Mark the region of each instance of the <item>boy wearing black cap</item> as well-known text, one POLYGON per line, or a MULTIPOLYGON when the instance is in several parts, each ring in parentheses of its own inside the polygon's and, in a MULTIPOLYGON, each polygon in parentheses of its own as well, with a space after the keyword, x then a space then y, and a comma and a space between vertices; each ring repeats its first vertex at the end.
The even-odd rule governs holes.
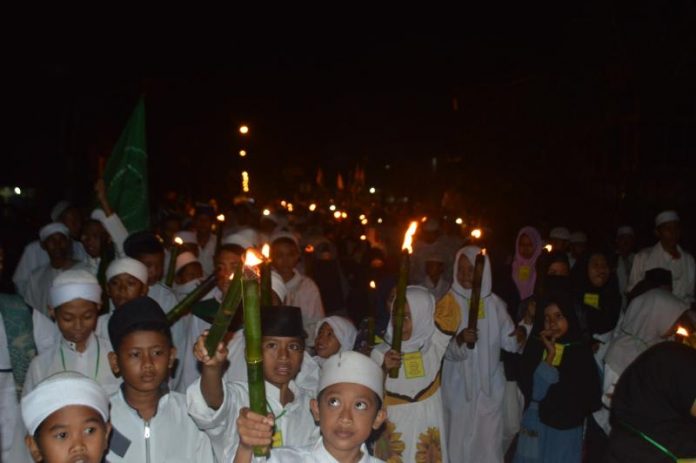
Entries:
MULTIPOLYGON (((286 445, 301 446, 314 443, 319 435, 319 431, 310 412, 310 395, 294 382, 302 364, 305 334, 303 329, 301 311, 296 306, 262 307, 262 353, 267 405, 270 413, 275 417, 274 447, 286 445)), ((249 405, 247 382, 223 383, 223 372, 227 357, 227 348, 221 342, 214 357, 209 357, 204 346, 207 332, 199 338, 195 348, 195 355, 202 364, 201 378, 187 389, 187 398, 189 414, 200 428, 206 431, 211 440, 216 457, 220 461, 231 461, 236 452, 239 441, 235 420, 241 408, 249 405)))
POLYGON ((176 357, 176 350, 172 345, 171 333, 164 313, 157 303, 149 297, 141 297, 125 304, 113 314, 109 321, 108 332, 114 351, 109 354, 109 361, 114 374, 122 376, 124 382, 122 388, 110 398, 113 430, 107 460, 111 462, 148 462, 152 463, 193 462, 214 462, 209 438, 199 430, 187 414, 185 395, 167 390, 167 383, 170 370, 176 357))

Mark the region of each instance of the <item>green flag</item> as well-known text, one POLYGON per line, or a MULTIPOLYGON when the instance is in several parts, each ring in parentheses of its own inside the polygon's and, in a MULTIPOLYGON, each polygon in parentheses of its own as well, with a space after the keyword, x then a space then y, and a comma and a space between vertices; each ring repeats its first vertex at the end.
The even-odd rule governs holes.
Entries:
POLYGON ((119 216, 127 229, 131 233, 149 228, 149 209, 146 142, 145 135, 145 110, 144 101, 141 97, 135 108, 117 142, 107 162, 104 173, 104 179, 110 204, 112 208, 119 216))

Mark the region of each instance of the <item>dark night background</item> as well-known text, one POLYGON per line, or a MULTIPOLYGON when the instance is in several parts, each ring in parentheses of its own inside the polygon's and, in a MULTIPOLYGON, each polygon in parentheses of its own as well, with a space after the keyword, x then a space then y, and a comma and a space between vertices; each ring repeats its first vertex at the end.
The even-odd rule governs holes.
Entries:
POLYGON ((280 195, 290 197, 301 181, 313 182, 318 166, 330 185, 340 171, 347 180, 357 164, 365 167, 368 186, 376 185, 383 195, 438 202, 446 188, 453 187, 464 197, 464 211, 511 236, 516 227, 529 223, 545 227, 561 223, 590 232, 597 239, 604 239, 622 222, 632 223, 649 242, 653 215, 663 208, 678 208, 684 220, 686 242, 694 235, 696 127, 696 7, 691 0, 659 2, 613 2, 461 15, 449 24, 410 25, 392 29, 393 23, 341 27, 325 24, 319 31, 298 26, 250 36, 219 53, 191 46, 179 57, 174 42, 169 50, 146 49, 133 56, 126 53, 59 53, 39 58, 25 56, 5 66, 4 108, 7 118, 0 186, 19 187, 35 195, 4 209, 2 236, 33 232, 45 220, 51 204, 64 197, 89 207, 99 158, 109 154, 140 94, 145 93, 151 193, 153 204, 168 188, 204 201, 213 196, 226 200, 238 193, 241 161, 250 169, 252 193, 261 200, 280 195), (248 143, 236 132, 242 122, 250 125, 248 143), (250 153, 243 162, 236 153, 243 145, 250 153))

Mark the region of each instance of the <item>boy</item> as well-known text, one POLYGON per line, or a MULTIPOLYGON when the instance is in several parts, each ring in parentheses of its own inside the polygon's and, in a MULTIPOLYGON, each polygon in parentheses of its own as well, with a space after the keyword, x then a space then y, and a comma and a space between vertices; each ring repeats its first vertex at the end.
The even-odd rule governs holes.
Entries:
POLYGON ((186 413, 186 400, 183 394, 168 391, 167 384, 170 370, 176 358, 176 349, 172 344, 171 333, 164 313, 154 300, 148 297, 140 297, 123 305, 110 319, 108 328, 113 351, 109 353, 109 362, 114 374, 121 375, 124 382, 120 390, 110 397, 113 432, 107 457, 108 462, 148 462, 152 463, 193 462, 213 462, 213 455, 208 438, 195 425, 186 413))
POLYGON ((286 299, 288 305, 301 307, 304 324, 304 329, 309 335, 307 342, 307 347, 313 347, 317 321, 324 319, 325 315, 319 290, 314 281, 310 278, 299 273, 296 269, 300 256, 300 249, 296 238, 290 232, 279 232, 272 235, 270 252, 273 267, 282 278, 287 288, 288 293, 286 299))
POLYGON ((44 379, 60 371, 75 371, 95 380, 109 393, 116 392, 121 381, 114 376, 108 366, 108 353, 111 349, 109 342, 94 333, 101 304, 101 288, 93 275, 85 270, 67 270, 56 277, 50 290, 50 315, 55 320, 61 336, 52 348, 34 358, 29 367, 24 385, 23 394, 27 395, 44 379))
MULTIPOLYGON (((383 461, 369 456, 365 443, 373 431, 378 429, 386 419, 386 412, 382 407, 384 374, 379 366, 371 359, 357 352, 347 351, 331 356, 324 364, 320 379, 320 392, 318 398, 310 403, 312 415, 319 424, 322 436, 311 446, 303 448, 280 448, 272 450, 268 462, 302 461, 315 462, 353 462, 366 463, 383 461)), ((272 415, 265 417, 243 408, 240 412, 237 424, 240 442, 235 458, 234 463, 249 463, 252 458, 252 445, 269 446, 272 441, 274 421, 272 415)))
MULTIPOLYGON (((274 441, 277 445, 292 445, 299 446, 313 444, 319 435, 319 431, 310 412, 310 397, 305 390, 297 386, 294 380, 301 368, 304 352, 304 334, 300 309, 296 307, 281 306, 261 308, 263 369, 268 409, 275 416, 276 430, 274 441)), ((235 453, 239 442, 235 420, 241 407, 249 405, 247 382, 238 381, 231 383, 223 382, 223 368, 227 361, 227 350, 224 343, 220 343, 213 358, 209 357, 204 346, 207 332, 199 338, 195 348, 195 355, 202 364, 201 378, 192 384, 187 391, 188 411, 197 425, 209 435, 218 461, 230 461, 235 453)))
POLYGON ((109 403, 106 393, 96 382, 76 372, 61 372, 47 378, 37 386, 35 390, 23 398, 21 404, 22 417, 29 433, 24 440, 35 462, 47 463, 79 462, 88 463, 100 463, 107 448, 111 426, 109 422, 109 403))
POLYGON ((203 270, 201 264, 193 253, 187 251, 178 255, 175 264, 175 274, 173 290, 176 296, 180 299, 184 297, 192 291, 198 284, 203 277, 203 270))

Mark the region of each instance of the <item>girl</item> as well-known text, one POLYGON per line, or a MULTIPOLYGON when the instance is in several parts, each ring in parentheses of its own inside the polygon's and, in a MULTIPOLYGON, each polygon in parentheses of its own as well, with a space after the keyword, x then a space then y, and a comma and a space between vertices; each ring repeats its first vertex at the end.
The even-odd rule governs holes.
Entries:
POLYGON ((321 366, 324 361, 333 355, 339 352, 349 351, 353 349, 358 331, 349 319, 339 316, 334 315, 321 320, 317 325, 315 337, 315 345, 316 355, 313 359, 321 366))
POLYGON ((524 414, 515 459, 515 463, 544 462, 580 463, 582 455, 583 425, 585 418, 600 407, 600 389, 599 376, 590 347, 583 342, 579 324, 569 293, 547 289, 547 298, 537 311, 534 329, 523 353, 520 372, 520 385, 528 404, 524 414))
POLYGON ((393 338, 393 316, 384 335, 386 341, 373 349, 371 357, 386 370, 400 366, 398 378, 387 377, 385 402, 389 418, 385 430, 376 442, 375 455, 386 461, 422 462, 426 463, 447 462, 447 449, 444 429, 443 408, 440 390, 440 375, 443 356, 456 326, 436 316, 434 296, 423 286, 407 286, 406 303, 402 335, 402 354, 389 348, 393 338))

